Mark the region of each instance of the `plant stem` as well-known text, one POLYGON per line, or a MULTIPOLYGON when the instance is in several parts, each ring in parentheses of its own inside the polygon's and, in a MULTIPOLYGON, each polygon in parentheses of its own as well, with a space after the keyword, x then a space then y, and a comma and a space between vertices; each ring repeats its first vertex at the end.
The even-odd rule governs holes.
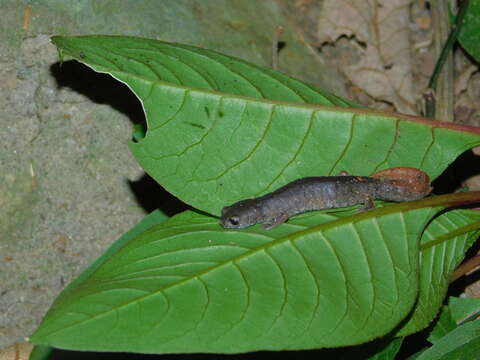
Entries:
MULTIPOLYGON (((434 69, 427 88, 431 91, 436 92, 439 76, 446 61, 448 56, 452 49, 457 39, 464 21, 465 15, 469 4, 469 0, 463 0, 458 11, 455 22, 443 47, 434 69)), ((435 100, 430 100, 426 97, 426 107, 425 116, 430 118, 434 117, 435 106, 428 102, 435 100)))
POLYGON ((469 259, 459 266, 457 268, 454 272, 450 280, 450 283, 456 280, 466 274, 470 272, 476 268, 480 266, 480 256, 478 255, 477 255, 469 259))

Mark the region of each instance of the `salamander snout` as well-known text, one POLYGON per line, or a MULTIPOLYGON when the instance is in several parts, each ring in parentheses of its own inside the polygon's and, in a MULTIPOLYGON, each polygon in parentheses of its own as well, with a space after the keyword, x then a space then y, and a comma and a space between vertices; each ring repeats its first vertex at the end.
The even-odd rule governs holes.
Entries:
POLYGON ((230 206, 225 207, 222 209, 220 221, 221 225, 225 228, 243 228, 255 224, 259 222, 259 216, 260 216, 258 207, 253 199, 246 199, 238 202, 230 206))

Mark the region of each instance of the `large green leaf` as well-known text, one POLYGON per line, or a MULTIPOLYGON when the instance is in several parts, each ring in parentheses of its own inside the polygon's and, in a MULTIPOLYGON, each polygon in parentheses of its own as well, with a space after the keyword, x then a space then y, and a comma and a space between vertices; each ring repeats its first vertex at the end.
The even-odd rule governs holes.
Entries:
POLYGON ((378 170, 395 166, 410 166, 420 168, 435 179, 462 152, 480 143, 479 129, 457 126, 404 115, 378 112, 362 109, 327 107, 323 105, 352 106, 348 102, 275 71, 259 67, 215 52, 188 46, 138 38, 107 36, 85 36, 81 37, 54 37, 53 41, 63 55, 71 56, 98 71, 108 73, 129 86, 141 101, 147 117, 148 131, 144 139, 131 145, 131 149, 142 167, 158 182, 177 197, 196 208, 218 216, 221 208, 238 200, 263 194, 300 177, 337 174, 341 169, 357 175, 368 175, 378 170))
MULTIPOLYGON (((305 214, 270 232, 256 227, 241 231, 223 231, 212 218, 192 213, 185 213, 128 239, 110 251, 62 294, 32 339, 36 343, 76 349, 152 352, 237 352, 261 349, 294 349, 342 346, 361 343, 389 333, 408 334, 427 326, 438 311, 447 288, 449 276, 472 241, 479 224, 479 212, 455 210, 434 218, 423 234, 419 250, 418 240, 426 222, 441 208, 459 203, 479 201, 479 193, 455 195, 396 205, 353 216, 348 212, 332 214, 318 213, 305 214)), ((143 39, 97 36, 53 39, 62 54, 73 56, 98 71, 109 73, 132 88, 144 106, 149 128, 145 137, 130 147, 142 166, 163 186, 187 203, 216 215, 221 207, 239 199, 263 194, 289 181, 303 176, 333 174, 343 169, 361 175, 392 166, 411 166, 423 168, 434 179, 462 151, 480 143, 479 129, 448 125, 419 118, 354 109, 330 108, 311 104, 346 106, 352 104, 279 73, 207 50, 143 39)))
POLYGON ((407 335, 425 328, 432 321, 439 310, 446 294, 451 275, 462 260, 466 251, 475 241, 478 237, 478 231, 473 231, 479 227, 479 211, 456 210, 440 215, 428 226, 422 236, 420 248, 421 252, 420 285, 419 297, 411 317, 404 327, 399 331, 398 335, 407 335))
MULTIPOLYGON (((398 204, 348 216, 316 212, 302 215, 273 230, 265 230, 259 225, 243 230, 227 231, 220 227, 216 219, 191 212, 181 214, 140 234, 114 252, 87 277, 59 297, 30 341, 36 344, 44 344, 67 349, 164 353, 177 352, 216 352, 227 353, 271 349, 301 349, 342 346, 362 343, 389 333, 411 312, 418 296, 419 248, 419 235, 426 224, 438 211, 448 206, 480 201, 480 192, 435 197, 415 202, 398 204)), ((456 233, 459 237, 480 227, 478 212, 460 213, 464 227, 456 233)), ((444 216, 434 218, 429 227, 444 216)), ((457 243, 456 237, 444 241, 457 243)), ((445 252, 455 252, 451 246, 445 252)))

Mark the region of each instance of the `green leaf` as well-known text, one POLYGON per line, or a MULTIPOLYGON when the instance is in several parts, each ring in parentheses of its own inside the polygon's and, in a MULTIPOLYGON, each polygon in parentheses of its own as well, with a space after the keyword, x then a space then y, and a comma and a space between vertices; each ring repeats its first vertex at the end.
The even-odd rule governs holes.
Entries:
POLYGON ((333 175, 344 169, 352 174, 367 175, 385 168, 397 166, 409 166, 421 168, 434 180, 462 152, 480 143, 480 131, 474 128, 462 127, 410 116, 359 109, 326 106, 352 106, 348 102, 270 69, 263 68, 214 52, 189 46, 136 38, 108 36, 86 36, 82 37, 54 37, 53 41, 63 54, 73 57, 100 72, 108 73, 131 88, 141 101, 147 117, 148 130, 144 138, 129 147, 145 171, 176 197, 198 209, 219 216, 221 208, 239 200, 262 195, 296 179, 307 176, 333 175))
POLYGON ((382 350, 382 351, 369 358, 369 360, 395 360, 396 356, 396 355, 400 349, 403 341, 403 338, 398 338, 393 340, 382 350))
MULTIPOLYGON (((149 229, 122 246, 72 290, 61 294, 32 338, 31 343, 80 350, 146 352, 148 353, 207 352, 231 353, 260 350, 303 349, 344 346, 362 343, 387 334, 411 312, 418 296, 419 234, 431 217, 444 207, 480 201, 480 191, 434 197, 415 202, 397 204, 350 216, 317 212, 304 214, 275 229, 267 230, 258 225, 244 230, 226 230, 220 227, 216 219, 191 212, 185 212, 149 229)), ((464 216, 472 231, 480 227, 479 213, 464 216)), ((428 240, 423 242, 424 249, 431 245, 428 240)))
POLYGON ((449 307, 443 305, 443 309, 436 321, 435 325, 429 335, 427 340, 433 344, 457 327, 456 323, 453 319, 449 307))
POLYGON ((464 24, 460 32, 458 39, 461 45, 475 60, 480 61, 480 0, 470 0, 469 7, 465 16, 464 24))
POLYGON ((465 298, 449 297, 449 308, 451 312, 453 320, 459 323, 463 322, 470 319, 475 316, 477 316, 480 312, 480 298, 465 298))
POLYGON ((399 336, 404 336, 418 331, 428 326, 440 309, 448 288, 451 274, 463 259, 465 252, 475 241, 478 237, 478 230, 479 211, 461 210, 448 212, 437 217, 431 222, 422 235, 420 248, 421 252, 420 285, 419 297, 414 310, 409 320, 398 333, 399 336))
POLYGON ((434 343, 456 328, 458 323, 464 322, 470 320, 475 317, 477 317, 480 311, 480 299, 476 298, 466 298, 450 297, 449 299, 448 306, 443 306, 443 310, 437 320, 435 325, 428 338, 430 342, 434 343))
POLYGON ((393 338, 389 336, 382 338, 360 345, 331 349, 325 349, 317 354, 321 355, 317 357, 320 359, 328 359, 349 360, 353 359, 358 360, 394 360, 396 355, 400 349, 404 338, 393 338))
POLYGON ((34 346, 29 356, 29 360, 47 360, 50 356, 53 350, 53 348, 48 346, 44 346, 36 345, 38 346, 34 346))
POLYGON ((462 325, 452 331, 444 337, 436 342, 433 346, 422 353, 416 360, 455 360, 459 359, 470 360, 475 360, 479 358, 480 352, 480 321, 473 321, 462 325))

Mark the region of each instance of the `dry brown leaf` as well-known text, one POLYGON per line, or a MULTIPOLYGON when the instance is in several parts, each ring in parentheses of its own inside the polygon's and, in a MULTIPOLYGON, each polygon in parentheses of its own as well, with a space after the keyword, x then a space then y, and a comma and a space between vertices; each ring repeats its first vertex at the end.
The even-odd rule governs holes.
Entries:
POLYGON ((349 80, 356 86, 362 89, 377 101, 391 103, 397 111, 412 114, 417 113, 412 92, 412 77, 410 55, 411 44, 409 38, 409 10, 410 0, 325 0, 321 18, 319 19, 318 36, 321 43, 335 43, 340 37, 346 37, 361 47, 360 56, 352 63, 339 64, 349 80))
POLYGON ((455 80, 455 96, 458 97, 461 93, 467 89, 471 78, 474 73, 478 71, 478 67, 474 64, 470 64, 460 72, 455 80))
POLYGON ((465 289, 465 296, 468 298, 480 298, 480 281, 476 281, 470 285, 465 289))

